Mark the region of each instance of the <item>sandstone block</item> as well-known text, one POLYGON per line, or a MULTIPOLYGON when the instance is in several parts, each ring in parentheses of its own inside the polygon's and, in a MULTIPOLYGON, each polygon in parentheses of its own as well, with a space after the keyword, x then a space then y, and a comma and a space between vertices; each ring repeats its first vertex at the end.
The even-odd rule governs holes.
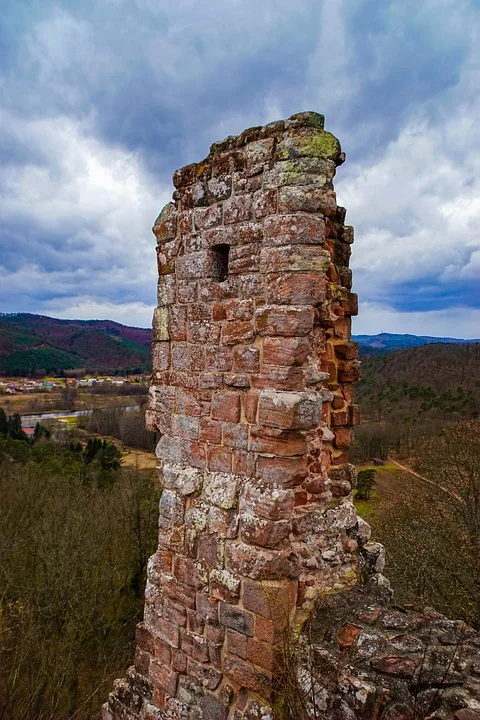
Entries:
POLYGON ((207 183, 208 191, 211 201, 214 202, 224 200, 231 196, 232 188, 232 179, 231 175, 224 173, 224 174, 211 178, 207 183))
POLYGON ((326 160, 322 158, 306 157, 297 160, 294 162, 287 160, 276 161, 271 168, 264 171, 263 182, 263 187, 267 189, 281 188, 283 186, 304 186, 318 188, 324 188, 328 182, 332 181, 335 171, 335 164, 331 161, 326 160))
POLYGON ((222 425, 219 421, 211 420, 207 418, 203 418, 200 422, 199 431, 199 440, 214 444, 220 444, 222 436, 222 425))
POLYGON ((212 419, 223 420, 230 422, 237 423, 240 417, 240 397, 238 393, 226 392, 213 394, 211 410, 212 414, 212 419))
POLYGON ((274 668, 274 652, 272 646, 264 643, 255 638, 249 638, 247 646, 247 658, 250 662, 268 672, 272 672, 274 668))
POLYGON ((175 301, 176 296, 175 277, 174 275, 161 275, 158 280, 157 287, 157 302, 159 306, 167 306, 172 305, 175 301))
POLYGON ((294 491, 274 487, 270 487, 266 484, 249 482, 245 485, 244 490, 240 498, 240 513, 252 514, 271 520, 279 520, 291 518, 294 508, 294 491))
POLYGON ((226 568, 236 574, 256 580, 276 580, 288 578, 296 578, 300 573, 300 567, 297 558, 292 554, 291 549, 273 550, 258 547, 244 543, 235 544, 226 543, 226 568))
POLYGON ((152 659, 150 665, 150 676, 154 685, 159 687, 171 696, 175 696, 178 676, 174 671, 158 662, 154 659, 152 659))
POLYGON ((231 347, 207 346, 205 351, 206 367, 212 371, 227 372, 232 371, 233 361, 233 351, 231 347))
POLYGON ((222 329, 222 342, 226 345, 232 345, 242 343, 248 343, 253 341, 254 337, 254 332, 253 323, 250 321, 236 321, 232 320, 225 323, 222 329))
POLYGON ((278 212, 282 214, 289 214, 295 212, 301 212, 320 213, 326 216, 335 217, 336 211, 336 194, 333 190, 326 188, 320 188, 312 186, 289 186, 279 188, 278 201, 278 212))
POLYGON ((236 606, 220 601, 219 606, 219 618, 220 622, 224 627, 229 628, 241 634, 249 636, 253 636, 254 624, 253 616, 249 613, 236 606))
POLYGON ((220 508, 227 510, 236 506, 237 502, 237 488, 238 480, 234 475, 217 472, 211 472, 205 474, 204 487, 204 496, 207 501, 220 508))
POLYGON ((223 270, 216 254, 208 250, 202 250, 197 252, 193 252, 176 259, 176 274, 178 279, 183 280, 199 279, 207 277, 214 278, 222 276, 223 270))
POLYGON ((245 659, 247 658, 247 636, 230 629, 228 629, 226 634, 227 640, 227 651, 232 654, 245 659))
POLYGON ((194 211, 194 221, 196 230, 208 229, 220 225, 223 217, 222 208, 222 204, 214 204, 206 208, 199 208, 194 211))
POLYGON ((168 203, 162 210, 155 221, 153 228, 153 232, 157 239, 157 243, 163 243, 174 238, 176 234, 177 215, 174 203, 168 203))
POLYGON ((264 362, 261 374, 253 376, 252 381, 253 386, 257 388, 269 388, 288 391, 303 391, 305 386, 305 374, 302 368, 291 366, 290 367, 282 366, 268 365, 264 362))
POLYGON ((170 339, 168 327, 169 323, 169 313, 167 307, 158 307, 154 310, 152 326, 152 339, 154 342, 159 341, 165 341, 170 339))
POLYGON ((167 370, 170 368, 170 345, 165 342, 152 343, 152 370, 153 374, 167 370))
MULTIPOLYGON (((280 160, 290 160, 294 161, 298 158, 306 157, 325 158, 334 161, 338 161, 341 151, 340 142, 330 133, 320 129, 315 129, 311 135, 295 135, 284 137, 277 147, 275 157, 280 160)), ((336 165, 333 161, 333 169, 336 165)))
POLYGON ((257 333, 261 335, 272 336, 278 335, 290 337, 293 336, 303 336, 307 335, 312 331, 314 318, 313 309, 309 307, 287 307, 267 306, 256 311, 256 323, 257 333))
POLYGON ((260 394, 258 420, 259 424, 277 428, 307 430, 318 426, 321 416, 322 402, 319 394, 314 392, 282 392, 263 390, 260 394))
POLYGON ((224 203, 224 224, 228 225, 236 223, 248 221, 252 219, 252 212, 253 198, 249 195, 238 195, 227 199, 224 203))
POLYGON ((252 437, 251 444, 251 449, 256 452, 281 456, 292 456, 303 455, 306 451, 306 437, 298 431, 287 430, 283 430, 275 428, 269 428, 259 425, 251 426, 251 433, 252 437))
POLYGON ((224 446, 241 450, 246 450, 248 442, 248 432, 246 426, 241 426, 235 423, 225 423, 223 425, 222 437, 224 446))
POLYGON ((269 139, 259 140, 248 143, 245 150, 246 172, 247 176, 256 174, 262 171, 264 164, 272 158, 274 147, 274 138, 267 138, 269 139))
POLYGON ((262 696, 268 698, 271 692, 270 687, 270 680, 268 676, 254 669, 252 665, 238 657, 227 654, 225 657, 225 672, 236 684, 243 688, 247 688, 255 692, 263 694, 262 696))
POLYGON ((260 479, 266 483, 270 483, 286 488, 294 488, 301 484, 308 474, 308 469, 305 458, 301 457, 296 458, 278 457, 259 457, 257 465, 257 473, 260 479))
POLYGON ((199 427, 198 419, 196 418, 183 415, 174 415, 172 419, 172 431, 175 436, 186 439, 191 439, 193 440, 198 439, 199 431, 199 427))
POLYGON ((270 274, 267 279, 267 302, 279 305, 316 305, 325 302, 327 286, 326 278, 322 275, 311 273, 295 273, 270 274))
POLYGON ((230 473, 232 469, 232 450, 227 447, 212 446, 208 448, 208 468, 211 472, 226 473, 230 473))
POLYGON ((203 472, 197 468, 185 467, 178 465, 173 465, 165 462, 163 466, 162 483, 164 488, 175 492, 182 496, 197 494, 201 491, 203 480, 203 472))
POLYGON ((242 538, 245 542, 265 548, 274 548, 288 536, 291 528, 291 523, 287 520, 274 521, 253 515, 245 514, 241 518, 240 527, 241 525, 242 538))
POLYGON ((238 346, 233 349, 233 366, 236 371, 245 372, 258 372, 260 368, 260 355, 259 350, 255 347, 238 346))
POLYGON ((318 217, 307 214, 295 214, 291 215, 280 215, 265 219, 264 230, 264 242, 265 246, 273 245, 276 246, 288 246, 297 244, 304 245, 322 245, 325 238, 325 223, 323 219, 318 217))
POLYGON ((246 419, 248 423, 255 423, 257 419, 257 414, 258 402, 259 396, 255 393, 250 393, 246 395, 243 395, 242 399, 243 411, 246 419))
POLYGON ((252 210, 254 219, 260 219, 273 214, 276 212, 277 198, 276 190, 265 190, 261 189, 254 193, 252 210))
POLYGON ((284 273, 291 272, 324 273, 329 267, 331 261, 331 257, 329 252, 320 247, 311 245, 287 245, 278 247, 266 247, 261 250, 260 255, 260 271, 264 273, 284 273))
POLYGON ((311 344, 307 338, 287 338, 265 337, 263 343, 263 359, 265 364, 271 365, 282 366, 301 365, 312 352, 311 344))
POLYGON ((231 249, 228 266, 230 274, 236 274, 253 273, 259 271, 260 261, 260 255, 259 246, 255 244, 250 244, 237 247, 231 249))

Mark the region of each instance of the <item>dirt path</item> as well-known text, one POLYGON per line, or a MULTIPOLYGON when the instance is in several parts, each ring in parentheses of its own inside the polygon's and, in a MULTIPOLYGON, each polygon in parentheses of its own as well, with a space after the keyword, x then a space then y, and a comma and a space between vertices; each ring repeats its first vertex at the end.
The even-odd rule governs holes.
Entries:
POLYGON ((449 490, 444 486, 429 479, 419 474, 412 469, 407 466, 403 465, 389 457, 387 459, 392 463, 402 470, 419 479, 423 482, 443 491, 443 492, 456 500, 460 501, 461 500, 457 493, 453 491, 449 490))

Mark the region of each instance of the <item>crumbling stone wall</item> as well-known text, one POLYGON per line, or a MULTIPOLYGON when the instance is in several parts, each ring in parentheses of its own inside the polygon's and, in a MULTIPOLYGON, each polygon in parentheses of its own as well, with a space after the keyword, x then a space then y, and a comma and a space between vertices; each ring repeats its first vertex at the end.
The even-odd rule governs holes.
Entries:
POLYGON ((320 595, 356 584, 358 571, 357 544, 369 541, 365 526, 357 516, 351 500, 354 469, 345 462, 357 413, 351 389, 360 372, 356 345, 350 342, 350 318, 358 311, 348 266, 354 229, 345 225, 345 210, 337 205, 332 178, 344 159, 338 140, 323 128, 323 115, 303 113, 213 144, 208 158, 175 172, 173 201, 164 208, 152 228, 158 242, 158 302, 153 321, 153 369, 147 425, 162 434, 156 451, 163 490, 160 506, 158 550, 149 562, 144 619, 138 628, 135 667, 124 681, 118 681, 104 718, 223 718, 250 716, 254 709, 268 704, 276 648, 284 625, 302 625, 320 595))

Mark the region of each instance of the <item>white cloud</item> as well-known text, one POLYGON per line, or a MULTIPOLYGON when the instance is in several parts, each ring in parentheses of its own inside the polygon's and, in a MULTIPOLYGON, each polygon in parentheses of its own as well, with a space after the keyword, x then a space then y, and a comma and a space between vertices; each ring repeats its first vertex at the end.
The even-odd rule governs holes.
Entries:
MULTIPOLYGON (((0 117, 0 130, 30 151, 31 157, 43 159, 20 165, 7 164, 0 167, 0 212, 4 222, 14 224, 28 248, 28 256, 23 257, 21 265, 4 271, 5 289, 38 293, 40 287, 45 292, 76 296, 81 291, 95 298, 116 299, 124 294, 135 295, 141 300, 154 299, 156 271, 154 248, 155 240, 151 232, 151 226, 161 207, 169 200, 170 188, 164 188, 148 173, 138 156, 120 147, 109 145, 95 137, 93 125, 62 117, 40 120, 25 120, 3 113, 0 117)), ((8 247, 9 239, 4 238, 2 254, 15 253, 15 247, 8 247)))
POLYGON ((37 311, 42 314, 62 319, 108 319, 132 326, 150 328, 152 321, 153 309, 150 305, 137 302, 128 303, 98 302, 85 297, 69 298, 66 303, 62 303, 57 299, 47 302, 37 311))

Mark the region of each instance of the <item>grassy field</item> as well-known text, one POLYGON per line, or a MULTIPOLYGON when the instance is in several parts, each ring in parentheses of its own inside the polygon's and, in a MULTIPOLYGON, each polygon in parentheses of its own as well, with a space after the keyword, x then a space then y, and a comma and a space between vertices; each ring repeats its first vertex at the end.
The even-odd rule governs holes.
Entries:
POLYGON ((411 482, 411 476, 407 473, 401 470, 391 462, 386 461, 384 466, 362 465, 357 466, 357 472, 367 469, 374 469, 376 472, 376 484, 368 501, 364 500, 355 500, 354 503, 359 515, 375 528, 375 522, 381 515, 382 511, 391 506, 399 497, 405 484, 411 482))

